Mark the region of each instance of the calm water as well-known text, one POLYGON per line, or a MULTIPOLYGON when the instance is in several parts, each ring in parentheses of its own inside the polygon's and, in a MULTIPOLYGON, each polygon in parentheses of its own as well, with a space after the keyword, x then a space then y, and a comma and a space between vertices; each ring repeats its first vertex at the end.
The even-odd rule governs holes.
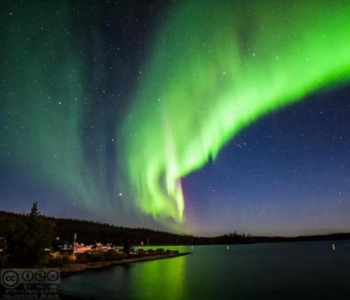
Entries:
POLYGON ((294 299, 350 299, 350 241, 336 241, 336 251, 332 251, 332 242, 277 243, 273 244, 230 245, 228 250, 226 246, 205 246, 183 247, 166 247, 166 249, 177 249, 184 252, 191 251, 192 255, 168 259, 130 264, 126 266, 119 266, 99 272, 91 272, 63 279, 61 286, 62 290, 88 298, 99 299, 294 299))

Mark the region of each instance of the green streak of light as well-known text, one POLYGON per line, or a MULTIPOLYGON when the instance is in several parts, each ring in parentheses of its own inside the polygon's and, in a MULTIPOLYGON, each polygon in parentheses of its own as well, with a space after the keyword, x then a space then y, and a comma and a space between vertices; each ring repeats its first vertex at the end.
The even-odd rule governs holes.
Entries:
POLYGON ((148 62, 144 67, 143 75, 124 123, 122 151, 132 196, 139 209, 162 221, 172 219, 178 224, 184 220, 184 199, 181 186, 181 178, 206 164, 210 157, 215 157, 223 146, 241 130, 263 115, 297 101, 326 85, 337 84, 349 79, 350 67, 350 7, 347 1, 297 1, 250 1, 244 4, 224 4, 220 1, 198 1, 185 5, 177 6, 156 37, 148 62))
MULTIPOLYGON (((74 203, 78 206, 95 211, 102 206, 100 201, 108 200, 109 196, 105 188, 105 178, 106 162, 104 146, 105 141, 103 119, 98 122, 95 130, 99 135, 102 149, 95 157, 100 168, 93 170, 85 149, 90 146, 87 142, 84 125, 84 119, 89 113, 90 100, 86 95, 85 75, 86 63, 78 51, 77 44, 70 33, 73 29, 71 25, 71 11, 67 0, 59 3, 42 3, 38 7, 30 4, 10 5, 4 9, 4 21, 1 28, 2 39, 6 41, 3 50, 5 63, 3 71, 6 76, 1 83, 0 95, 4 110, 0 112, 2 125, 7 129, 1 132, 1 140, 7 142, 0 150, 0 161, 11 161, 13 168, 26 172, 33 185, 41 186, 43 184, 53 195, 62 197, 62 204, 68 203, 68 207, 74 203)), ((91 140, 96 140, 91 135, 91 140)))

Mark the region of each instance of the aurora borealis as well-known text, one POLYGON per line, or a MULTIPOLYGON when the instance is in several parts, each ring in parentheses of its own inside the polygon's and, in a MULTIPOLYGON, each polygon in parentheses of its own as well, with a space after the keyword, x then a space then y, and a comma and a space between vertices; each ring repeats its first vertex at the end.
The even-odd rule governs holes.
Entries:
POLYGON ((45 214, 91 219, 125 226, 150 227, 190 233, 210 234, 237 230, 251 232, 291 234, 305 230, 341 231, 350 229, 346 216, 350 212, 349 193, 350 173, 349 116, 350 34, 350 4, 344 1, 204 1, 166 1, 162 4, 128 1, 85 4, 78 1, 34 1, 30 4, 19 1, 2 2, 1 38, 6 42, 2 50, 0 132, 0 209, 24 211, 36 200, 45 214))

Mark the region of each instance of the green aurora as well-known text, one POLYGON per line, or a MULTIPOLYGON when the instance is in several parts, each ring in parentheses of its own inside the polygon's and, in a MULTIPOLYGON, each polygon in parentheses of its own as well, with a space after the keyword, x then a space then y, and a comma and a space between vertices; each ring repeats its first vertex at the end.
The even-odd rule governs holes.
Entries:
MULTIPOLYGON (((85 41, 79 39, 79 27, 72 12, 72 1, 40 2, 39 6, 29 2, 4 1, 0 4, 3 15, 0 31, 3 40, 0 91, 0 140, 4 141, 0 148, 0 162, 9 172, 8 178, 14 178, 13 174, 21 174, 28 187, 36 189, 67 211, 74 204, 77 211, 88 211, 105 219, 129 220, 135 210, 144 222, 152 217, 166 226, 183 229, 186 223, 185 202, 181 184, 182 178, 205 165, 210 159, 215 158, 222 147, 241 130, 265 114, 299 100, 325 86, 342 84, 350 78, 350 4, 346 1, 280 1, 276 4, 271 1, 225 1, 196 1, 170 5, 168 19, 163 19, 154 32, 154 39, 145 61, 137 88, 133 90, 132 101, 121 116, 95 98, 95 91, 104 89, 109 79, 108 61, 102 53, 108 43, 103 40, 103 32, 91 32, 91 46, 87 51, 85 41), (109 120, 112 116, 116 120, 111 131, 109 120)), ((115 91, 123 85, 123 72, 115 69, 115 91)), ((92 22, 103 22, 101 15, 92 15, 92 22)), ((25 188, 21 188, 20 197, 32 194, 25 188)))
POLYGON ((222 147, 241 130, 265 114, 297 101, 325 86, 342 84, 350 78, 350 4, 346 1, 244 1, 224 5, 222 1, 197 1, 175 6, 171 15, 162 25, 157 35, 144 68, 144 76, 134 96, 134 101, 128 112, 122 131, 123 143, 121 147, 132 194, 131 198, 139 209, 166 223, 178 224, 185 221, 185 204, 180 179, 206 164, 210 158, 215 158, 222 147))
POLYGON ((15 3, 3 3, 4 19, 1 26, 1 36, 6 42, 3 46, 3 71, 6 75, 1 83, 0 95, 2 103, 0 114, 1 135, 1 140, 5 141, 0 150, 0 160, 7 165, 11 161, 11 169, 15 171, 21 170, 38 189, 45 189, 53 195, 61 197, 62 207, 64 202, 75 206, 93 211, 104 209, 111 197, 105 187, 106 160, 104 156, 105 140, 105 120, 95 112, 91 112, 92 99, 86 95, 96 86, 88 86, 87 69, 87 59, 79 49, 79 44, 72 37, 72 16, 68 1, 59 3, 43 3, 39 6, 28 4, 22 6, 15 3), (87 152, 86 139, 90 135, 91 142, 97 143, 94 159, 98 168, 93 168, 87 152), (86 124, 92 124, 92 113, 99 119, 93 131, 86 124), (106 201, 103 206, 101 201, 106 201))

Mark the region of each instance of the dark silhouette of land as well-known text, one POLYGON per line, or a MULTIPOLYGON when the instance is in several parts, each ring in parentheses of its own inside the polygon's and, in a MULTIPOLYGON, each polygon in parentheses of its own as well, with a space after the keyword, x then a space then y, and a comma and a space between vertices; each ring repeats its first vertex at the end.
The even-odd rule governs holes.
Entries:
MULTIPOLYGON (((91 244, 98 242, 104 244, 110 243, 114 245, 123 245, 127 239, 133 245, 161 245, 204 245, 227 244, 240 244, 270 242, 284 242, 307 241, 329 240, 350 239, 350 233, 339 233, 323 235, 315 235, 292 237, 273 237, 255 236, 248 234, 244 234, 234 232, 215 237, 203 237, 173 233, 142 228, 129 228, 103 223, 75 219, 71 219, 48 217, 40 215, 40 218, 46 228, 50 227, 51 235, 68 241, 73 243, 74 234, 77 234, 77 239, 80 243, 91 244)), ((0 237, 4 237, 11 240, 13 233, 13 228, 15 224, 28 222, 29 214, 21 214, 3 211, 0 211, 0 237)), ((23 234, 33 234, 35 233, 25 232, 25 227, 23 234)))

